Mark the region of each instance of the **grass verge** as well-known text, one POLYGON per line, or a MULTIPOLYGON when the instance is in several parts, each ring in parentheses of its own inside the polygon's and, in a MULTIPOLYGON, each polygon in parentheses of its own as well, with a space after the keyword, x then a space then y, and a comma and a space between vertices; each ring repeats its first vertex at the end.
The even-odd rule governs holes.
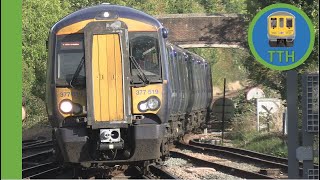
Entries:
POLYGON ((280 134, 274 133, 275 132, 269 133, 247 132, 236 132, 234 133, 229 133, 227 138, 231 140, 231 142, 234 146, 234 147, 246 149, 254 151, 272 155, 282 157, 287 157, 288 155, 288 151, 287 147, 286 138, 280 134))

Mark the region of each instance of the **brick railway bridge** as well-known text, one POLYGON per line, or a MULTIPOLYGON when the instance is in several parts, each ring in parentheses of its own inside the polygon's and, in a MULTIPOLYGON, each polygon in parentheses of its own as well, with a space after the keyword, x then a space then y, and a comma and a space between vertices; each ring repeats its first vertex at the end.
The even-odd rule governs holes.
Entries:
POLYGON ((245 43, 247 40, 247 25, 244 18, 240 15, 234 14, 215 14, 211 15, 207 14, 167 14, 165 15, 161 15, 155 16, 169 31, 168 39, 175 44, 180 46, 184 48, 205 47, 235 48, 240 48, 245 47, 245 43))

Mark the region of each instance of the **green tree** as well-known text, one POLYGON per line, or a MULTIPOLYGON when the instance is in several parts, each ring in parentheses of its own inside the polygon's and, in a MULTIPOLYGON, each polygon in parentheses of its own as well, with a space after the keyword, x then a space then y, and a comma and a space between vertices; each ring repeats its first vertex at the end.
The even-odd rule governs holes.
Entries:
POLYGON ((47 54, 45 43, 48 37, 48 33, 51 27, 60 19, 68 13, 69 6, 68 2, 56 0, 24 0, 22 7, 22 52, 23 60, 22 64, 23 76, 23 82, 22 86, 23 90, 23 95, 26 99, 27 112, 31 121, 35 120, 39 121, 45 118, 45 107, 44 103, 45 97, 44 95, 45 91, 46 68, 47 54))
POLYGON ((220 13, 224 13, 225 11, 225 3, 224 5, 223 0, 199 0, 199 2, 205 9, 207 14, 208 13, 215 13, 219 12, 220 13))

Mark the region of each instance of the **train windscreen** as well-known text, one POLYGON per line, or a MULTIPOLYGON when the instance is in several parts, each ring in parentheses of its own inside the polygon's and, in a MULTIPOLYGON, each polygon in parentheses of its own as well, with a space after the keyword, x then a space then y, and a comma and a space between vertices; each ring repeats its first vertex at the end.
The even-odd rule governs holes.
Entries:
POLYGON ((81 61, 84 57, 83 36, 83 34, 73 34, 71 35, 62 35, 57 37, 57 43, 56 50, 57 54, 56 58, 57 66, 57 84, 60 85, 64 85, 69 84, 72 79, 78 67, 81 68, 79 73, 76 79, 78 83, 83 84, 85 80, 85 68, 83 67, 79 67, 81 61))
MULTIPOLYGON (((159 46, 158 35, 156 32, 152 33, 148 32, 131 32, 129 33, 130 51, 130 56, 133 56, 136 61, 144 74, 149 78, 147 79, 151 81, 154 80, 159 80, 161 76, 161 68, 160 59, 159 46)), ((137 67, 132 64, 131 65, 131 73, 133 77, 139 76, 139 73, 137 67)))

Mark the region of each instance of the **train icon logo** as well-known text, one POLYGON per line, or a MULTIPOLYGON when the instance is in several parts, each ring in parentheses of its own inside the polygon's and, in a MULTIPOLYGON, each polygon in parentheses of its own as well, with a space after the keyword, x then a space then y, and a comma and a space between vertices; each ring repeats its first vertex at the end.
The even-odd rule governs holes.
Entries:
POLYGON ((268 38, 270 47, 291 47, 294 45, 295 33, 295 16, 292 14, 288 12, 282 11, 277 11, 279 12, 275 12, 268 16, 268 38))
POLYGON ((300 9, 292 5, 280 3, 264 7, 253 19, 249 26, 248 37, 248 43, 251 51, 256 60, 268 68, 275 70, 289 70, 297 67, 307 60, 312 51, 315 40, 315 32, 313 24, 307 15, 300 9))

